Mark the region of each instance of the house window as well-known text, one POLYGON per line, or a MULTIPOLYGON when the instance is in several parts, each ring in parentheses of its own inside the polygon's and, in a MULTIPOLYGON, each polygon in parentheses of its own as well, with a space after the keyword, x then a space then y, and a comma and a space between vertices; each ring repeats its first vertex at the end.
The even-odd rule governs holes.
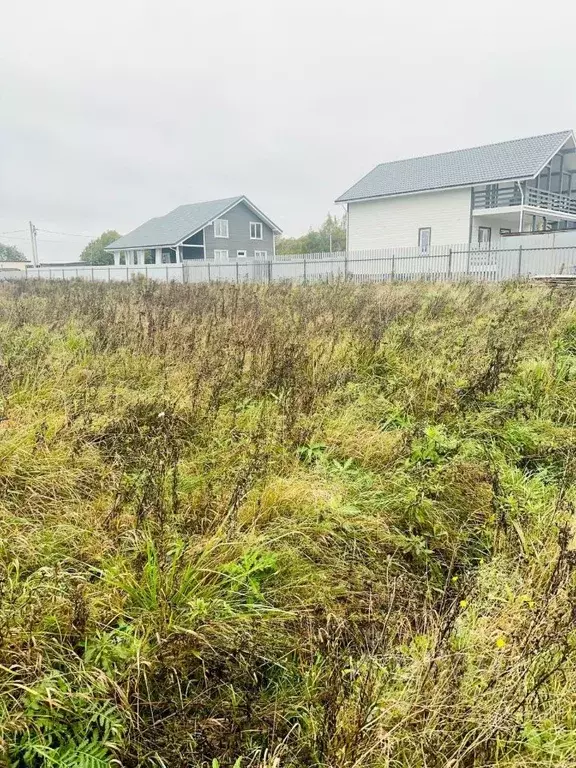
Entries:
POLYGON ((263 227, 261 222, 250 222, 250 239, 255 240, 263 240, 263 227))
POLYGON ((224 261, 228 259, 228 250, 220 250, 216 249, 215 251, 214 249, 214 259, 217 261, 224 261))
POLYGON ((254 255, 256 259, 262 260, 266 260, 267 258, 268 252, 265 250, 255 250, 254 255))
POLYGON ((245 250, 237 250, 237 258, 246 258, 247 254, 247 251, 245 250))
POLYGON ((420 228, 418 232, 418 245, 421 252, 428 252, 430 248, 431 240, 431 228, 420 228))
POLYGON ((478 229, 478 243, 481 245, 490 245, 491 241, 491 228, 489 227, 480 226, 478 229))
POLYGON ((229 224, 228 220, 222 219, 216 219, 214 222, 214 237, 229 238, 229 224))

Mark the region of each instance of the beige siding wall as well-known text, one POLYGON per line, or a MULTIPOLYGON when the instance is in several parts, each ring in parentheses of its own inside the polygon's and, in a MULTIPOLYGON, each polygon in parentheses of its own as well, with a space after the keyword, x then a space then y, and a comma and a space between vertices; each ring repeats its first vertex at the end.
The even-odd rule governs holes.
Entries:
POLYGON ((27 266, 32 266, 31 262, 9 261, 0 262, 0 269, 9 269, 13 270, 14 269, 24 271, 27 266))
POLYGON ((471 192, 469 188, 409 195, 349 204, 349 250, 363 250, 385 248, 395 246, 418 246, 418 228, 432 227, 432 245, 442 245, 467 243, 469 238, 471 192))

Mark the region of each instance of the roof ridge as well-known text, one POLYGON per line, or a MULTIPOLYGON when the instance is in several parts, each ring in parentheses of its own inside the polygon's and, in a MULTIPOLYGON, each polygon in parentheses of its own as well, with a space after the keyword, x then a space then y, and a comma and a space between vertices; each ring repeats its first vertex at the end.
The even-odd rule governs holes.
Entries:
MULTIPOLYGON (((223 202, 228 202, 232 200, 238 200, 242 199, 246 197, 245 195, 237 195, 224 198, 218 198, 211 200, 199 201, 181 204, 176 208, 169 211, 167 215, 172 212, 181 208, 186 207, 192 205, 196 205, 211 204, 223 202)), ((156 218, 161 218, 160 216, 156 218)))
POLYGON ((337 202, 352 202, 365 198, 391 196, 418 191, 428 191, 459 186, 468 186, 507 179, 533 178, 550 158, 574 136, 572 129, 552 133, 542 134, 442 152, 392 160, 378 164, 336 199, 337 202))
POLYGON ((499 146, 505 144, 509 144, 526 141, 530 139, 539 139, 548 138, 554 136, 559 136, 566 135, 567 139, 572 133, 572 129, 561 131, 522 137, 496 142, 472 146, 462 147, 458 149, 426 154, 424 155, 403 157, 396 160, 386 161, 379 163, 376 168, 382 166, 405 162, 409 160, 420 160, 433 157, 437 157, 445 155, 450 155, 473 150, 499 146))

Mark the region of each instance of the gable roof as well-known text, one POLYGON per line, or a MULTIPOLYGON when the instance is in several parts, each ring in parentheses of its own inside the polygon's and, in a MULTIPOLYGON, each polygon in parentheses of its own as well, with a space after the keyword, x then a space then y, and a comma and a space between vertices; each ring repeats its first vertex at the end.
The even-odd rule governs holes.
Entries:
POLYGON ((535 177, 551 158, 574 133, 569 130, 560 132, 420 157, 380 164, 338 198, 335 202, 344 202, 454 187, 475 185, 507 180, 517 180, 535 177))
POLYGON ((211 222, 241 202, 245 203, 249 208, 266 222, 276 233, 281 233, 280 229, 263 214, 244 196, 237 196, 216 200, 182 205, 163 216, 152 218, 129 233, 121 237, 106 247, 106 251, 164 246, 175 246, 202 229, 211 222))

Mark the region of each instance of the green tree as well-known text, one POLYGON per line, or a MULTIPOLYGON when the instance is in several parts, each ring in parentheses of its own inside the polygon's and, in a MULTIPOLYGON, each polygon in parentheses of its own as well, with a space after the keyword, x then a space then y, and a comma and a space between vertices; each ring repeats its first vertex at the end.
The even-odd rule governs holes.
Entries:
POLYGON ((277 241, 276 250, 277 254, 293 254, 323 252, 333 252, 345 250, 346 246, 346 217, 339 218, 328 213, 326 218, 318 230, 310 229, 306 235, 295 238, 281 238, 277 241))
POLYGON ((26 261, 26 257, 24 255, 19 249, 14 246, 10 245, 5 245, 0 242, 0 262, 22 261, 26 261))
POLYGON ((114 263, 113 255, 106 252, 105 248, 120 237, 120 234, 114 230, 109 230, 104 232, 97 238, 91 241, 85 248, 80 255, 80 259, 90 265, 109 265, 114 263))

